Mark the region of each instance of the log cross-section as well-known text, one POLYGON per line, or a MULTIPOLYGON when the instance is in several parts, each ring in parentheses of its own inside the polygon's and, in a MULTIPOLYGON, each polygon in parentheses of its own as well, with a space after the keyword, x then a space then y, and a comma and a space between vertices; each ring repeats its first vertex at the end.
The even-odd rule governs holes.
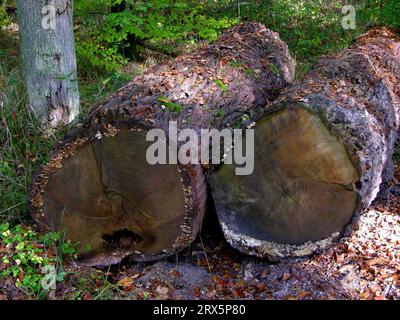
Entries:
POLYGON ((392 158, 395 141, 398 134, 400 114, 400 40, 397 34, 386 29, 374 29, 359 38, 355 45, 339 54, 323 57, 306 77, 283 92, 280 98, 268 105, 251 121, 255 121, 255 172, 248 176, 235 176, 233 165, 224 165, 212 174, 211 180, 213 196, 221 226, 228 242, 243 252, 262 257, 276 258, 305 256, 326 248, 343 235, 355 228, 360 213, 367 208, 377 195, 382 183, 389 179, 393 171, 392 158))

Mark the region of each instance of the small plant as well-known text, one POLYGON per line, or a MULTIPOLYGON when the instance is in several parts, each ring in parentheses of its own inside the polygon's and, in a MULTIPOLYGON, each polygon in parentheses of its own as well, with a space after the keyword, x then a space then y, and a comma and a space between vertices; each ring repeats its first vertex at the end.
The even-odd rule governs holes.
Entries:
POLYGON ((157 99, 157 100, 159 103, 170 111, 172 112, 181 113, 183 109, 183 106, 179 104, 172 102, 167 98, 163 96, 159 96, 157 99))
POLYGON ((218 110, 217 115, 217 117, 221 117, 222 118, 225 114, 225 113, 224 109, 220 108, 222 109, 218 110))
POLYGON ((2 26, 7 25, 7 24, 9 21, 9 19, 6 8, 7 8, 8 4, 9 6, 11 2, 10 0, 4 0, 0 1, 0 30, 2 26))
POLYGON ((234 125, 235 130, 236 129, 240 129, 244 123, 250 119, 250 116, 247 114, 243 115, 234 125))
POLYGON ((280 71, 279 68, 272 63, 271 64, 270 62, 269 67, 274 74, 278 76, 280 75, 280 71))
POLYGON ((4 223, 0 225, 0 276, 5 277, 11 277, 14 281, 16 287, 27 291, 29 294, 42 297, 46 294, 47 288, 43 285, 48 279, 49 270, 54 270, 54 277, 53 281, 58 282, 63 281, 65 274, 62 269, 63 259, 68 258, 76 258, 76 245, 71 244, 69 241, 65 242, 61 233, 54 233, 39 234, 29 227, 22 225, 11 227, 9 223, 4 223))
POLYGON ((221 79, 217 79, 216 81, 215 79, 215 83, 219 89, 220 88, 223 92, 226 92, 228 89, 228 85, 224 83, 221 79))
POLYGON ((230 60, 229 65, 233 68, 239 68, 243 66, 244 65, 240 62, 235 60, 231 61, 230 60))

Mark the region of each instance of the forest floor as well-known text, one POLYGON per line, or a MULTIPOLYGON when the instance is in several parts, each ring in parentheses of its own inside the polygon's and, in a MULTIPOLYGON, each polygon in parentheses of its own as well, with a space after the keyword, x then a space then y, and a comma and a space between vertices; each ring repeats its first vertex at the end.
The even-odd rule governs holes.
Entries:
MULTIPOLYGON (((108 270, 110 279, 119 287, 118 294, 113 297, 128 299, 158 298, 163 299, 400 299, 400 170, 397 166, 396 176, 391 187, 391 193, 387 199, 378 200, 362 216, 358 230, 324 253, 308 258, 275 263, 242 255, 229 247, 223 240, 214 218, 210 216, 200 240, 188 250, 171 259, 151 264, 122 265, 108 270)), ((69 293, 60 291, 59 294, 65 296, 69 293)))
MULTIPOLYGON (((56 291, 49 294, 47 298, 60 299, 126 299, 130 300, 143 299, 287 299, 293 300, 308 299, 400 299, 400 168, 397 164, 396 173, 390 188, 390 195, 385 199, 377 200, 362 216, 358 229, 350 236, 345 238, 325 252, 308 258, 290 260, 277 263, 242 255, 230 247, 224 240, 213 215, 208 217, 201 236, 190 248, 170 258, 154 263, 131 263, 128 258, 119 265, 104 269, 97 269, 73 262, 63 267, 66 274, 65 281, 59 284, 56 291)), ((26 295, 14 286, 11 279, 2 279, 0 283, 0 298, 25 299, 26 295)))
MULTIPOLYGON (((171 259, 149 264, 136 264, 130 265, 129 261, 105 271, 108 275, 110 281, 118 287, 110 296, 115 298, 130 299, 400 299, 400 173, 398 169, 391 188, 391 193, 387 199, 378 200, 362 216, 358 230, 324 253, 308 258, 275 263, 242 255, 231 248, 223 241, 221 233, 215 222, 215 218, 211 216, 205 226, 201 239, 189 249, 171 259)), ((58 290, 57 296, 68 298, 68 294, 73 292, 73 286, 71 282, 58 290)))

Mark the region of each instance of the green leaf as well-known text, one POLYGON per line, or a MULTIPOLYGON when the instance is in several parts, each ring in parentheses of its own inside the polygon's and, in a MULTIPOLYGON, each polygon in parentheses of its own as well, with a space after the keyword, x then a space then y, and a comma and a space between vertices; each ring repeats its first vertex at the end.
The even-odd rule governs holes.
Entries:
POLYGON ((222 81, 221 79, 218 79, 214 81, 217 86, 218 87, 224 92, 226 92, 227 91, 229 86, 222 81))
POLYGON ((164 104, 166 108, 173 112, 179 113, 182 112, 183 108, 184 107, 179 104, 172 102, 168 102, 164 104))
POLYGON ((270 62, 269 67, 273 73, 277 75, 278 76, 280 75, 280 71, 278 67, 276 67, 272 62, 271 64, 270 62))
POLYGON ((171 101, 166 97, 161 95, 160 95, 157 99, 158 102, 163 103, 167 103, 171 101))
POLYGON ((217 113, 217 117, 222 117, 226 114, 225 113, 224 109, 221 108, 217 113))
POLYGON ((183 106, 177 103, 173 102, 171 102, 167 97, 160 95, 157 99, 158 102, 170 111, 173 112, 179 113, 182 112, 183 108, 183 106))

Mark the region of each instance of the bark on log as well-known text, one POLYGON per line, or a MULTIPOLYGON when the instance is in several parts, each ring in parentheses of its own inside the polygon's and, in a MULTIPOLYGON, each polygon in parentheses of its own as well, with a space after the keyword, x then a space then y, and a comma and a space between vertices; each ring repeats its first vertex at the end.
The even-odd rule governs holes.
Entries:
POLYGON ((342 236, 350 233, 356 226, 360 213, 369 206, 378 193, 381 184, 392 175, 392 154, 399 126, 400 108, 400 39, 396 34, 386 29, 374 29, 359 38, 354 46, 339 54, 324 57, 302 81, 285 90, 275 102, 266 106, 255 119, 255 170, 252 176, 235 177, 233 165, 224 165, 212 175, 211 183, 218 216, 227 241, 234 247, 245 253, 261 257, 277 258, 306 256, 328 247, 342 236))
POLYGON ((71 240, 91 245, 92 251, 88 258, 90 263, 100 265, 116 263, 128 254, 138 261, 150 261, 169 255, 187 246, 195 239, 201 226, 207 198, 205 176, 201 165, 148 165, 145 156, 149 143, 145 139, 148 129, 161 128, 168 134, 169 121, 177 121, 178 129, 189 128, 222 128, 233 124, 245 114, 252 116, 253 110, 276 98, 282 88, 293 80, 294 64, 286 46, 275 33, 256 23, 246 23, 235 27, 224 34, 218 41, 194 54, 180 57, 171 62, 156 67, 138 77, 105 102, 91 111, 83 123, 74 130, 34 180, 31 196, 33 216, 40 225, 52 230, 66 230, 71 240))

